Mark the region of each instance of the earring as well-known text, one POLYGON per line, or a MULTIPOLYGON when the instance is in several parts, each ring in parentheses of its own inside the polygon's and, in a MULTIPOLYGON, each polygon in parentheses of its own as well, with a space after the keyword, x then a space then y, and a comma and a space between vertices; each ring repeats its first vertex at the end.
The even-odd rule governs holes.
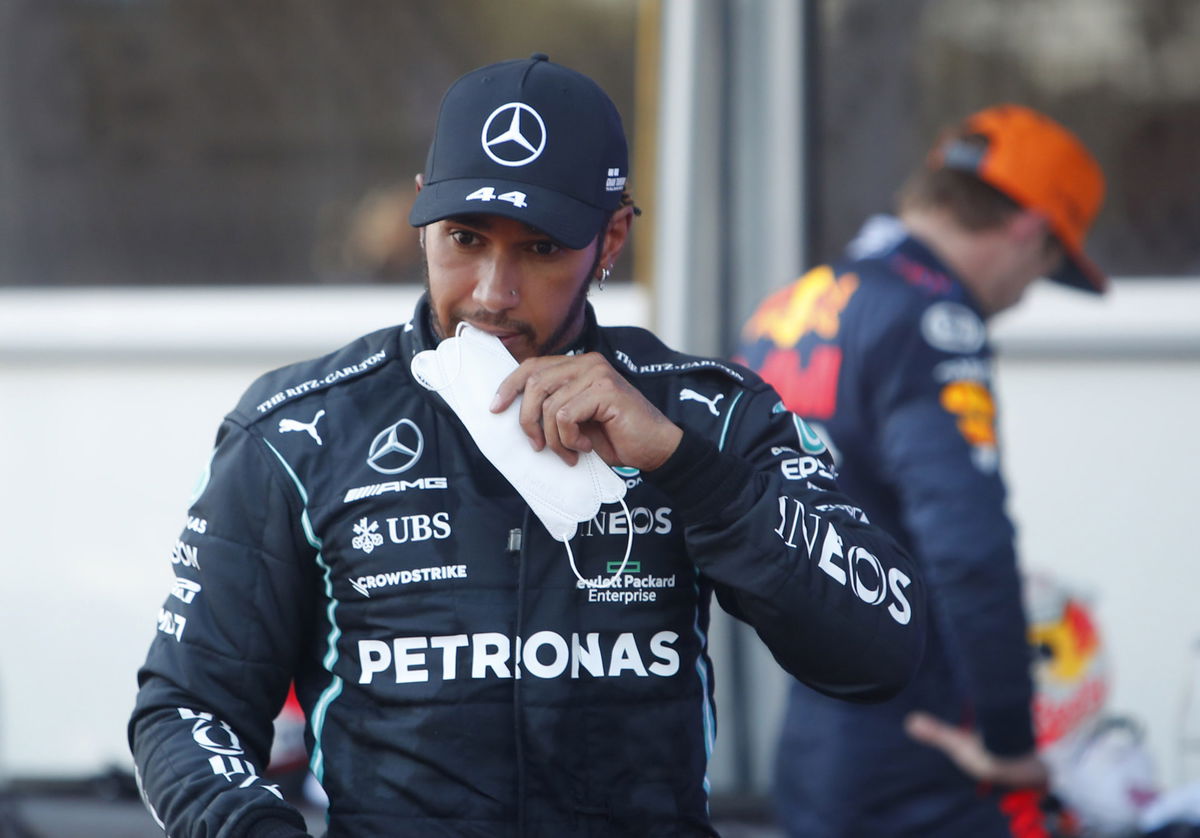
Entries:
POLYGON ((600 276, 598 282, 598 291, 604 291, 605 283, 611 274, 611 266, 606 267, 602 267, 600 276))

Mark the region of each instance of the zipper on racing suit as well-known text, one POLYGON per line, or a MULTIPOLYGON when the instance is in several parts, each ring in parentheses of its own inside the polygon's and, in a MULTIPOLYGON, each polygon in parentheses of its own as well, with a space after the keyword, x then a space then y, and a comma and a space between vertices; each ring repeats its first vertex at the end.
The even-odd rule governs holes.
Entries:
MULTIPOLYGON (((519 649, 515 661, 512 681, 513 687, 513 716, 516 765, 517 813, 517 836, 525 836, 525 773, 521 702, 521 680, 518 676, 520 661, 519 649)), ((514 635, 521 638, 523 632, 526 563, 523 533, 529 526, 530 511, 527 507, 522 528, 509 529, 506 552, 515 559, 517 579, 517 601, 515 628, 514 635)))

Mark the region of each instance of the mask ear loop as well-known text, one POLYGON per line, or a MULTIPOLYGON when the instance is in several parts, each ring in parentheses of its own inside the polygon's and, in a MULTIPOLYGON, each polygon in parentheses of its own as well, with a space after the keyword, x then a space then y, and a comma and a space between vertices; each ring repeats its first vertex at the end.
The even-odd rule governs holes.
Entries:
POLYGON ((568 538, 564 543, 572 570, 581 584, 586 588, 603 588, 612 586, 625 570, 631 553, 633 537, 633 526, 630 512, 623 498, 618 500, 626 515, 627 521, 629 525, 627 543, 624 556, 618 569, 610 576, 599 583, 592 582, 581 575, 577 568, 568 538))

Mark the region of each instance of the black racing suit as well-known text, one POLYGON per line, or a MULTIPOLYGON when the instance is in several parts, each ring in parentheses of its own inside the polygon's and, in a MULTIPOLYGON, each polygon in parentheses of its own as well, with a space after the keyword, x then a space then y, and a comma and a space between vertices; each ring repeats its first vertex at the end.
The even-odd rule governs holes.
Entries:
POLYGON ((707 763, 715 735, 714 686, 706 636, 712 591, 727 611, 752 624, 785 669, 820 691, 854 701, 884 700, 907 684, 923 649, 926 599, 909 557, 836 490, 824 446, 754 374, 733 365, 674 353, 643 329, 597 327, 590 310, 580 348, 598 352, 686 433, 678 451, 653 474, 624 468, 629 513, 608 505, 570 541, 580 573, 598 581, 620 566, 630 528, 634 535, 630 560, 615 586, 588 589, 573 574, 563 544, 553 540, 508 482, 486 461, 442 398, 414 383, 408 367, 414 353, 435 345, 424 300, 410 324, 373 333, 326 357, 273 371, 256 382, 220 428, 213 457, 171 558, 176 578, 143 669, 129 736, 147 804, 172 837, 299 834, 304 821, 261 776, 274 719, 293 679, 307 718, 311 766, 329 796, 329 836, 709 835, 707 763))

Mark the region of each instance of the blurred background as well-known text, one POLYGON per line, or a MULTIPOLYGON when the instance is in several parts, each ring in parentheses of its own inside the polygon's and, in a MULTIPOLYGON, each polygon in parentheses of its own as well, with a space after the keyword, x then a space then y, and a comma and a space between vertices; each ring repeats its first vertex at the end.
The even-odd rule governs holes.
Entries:
MULTIPOLYGON (((1005 465, 1024 563, 1083 590, 1100 624, 1111 708, 1140 722, 1164 786, 1189 780, 1200 746, 1183 732, 1193 643, 1200 637, 1200 557, 1192 537, 1200 447, 1193 427, 1200 394, 1200 3, 1192 0, 301 0, 0 0, 0 569, 0 780, 29 805, 58 792, 128 801, 131 764, 123 737, 139 667, 171 580, 169 554, 219 421, 253 377, 273 366, 323 353, 362 333, 406 318, 423 280, 408 208, 443 90, 472 67, 541 50, 598 80, 620 107, 633 147, 632 195, 645 212, 609 289, 593 296, 602 322, 647 325, 684 350, 724 356, 754 303, 816 262, 834 257, 866 216, 890 209, 892 194, 942 126, 993 102, 1016 101, 1051 113, 1083 138, 1108 174, 1109 191, 1088 249, 1116 280, 1112 294, 1097 300, 1047 287, 995 323, 1005 465)), ((784 680, 752 635, 719 618, 712 629, 721 729, 712 769, 715 814, 732 822, 760 821, 784 680)), ((42 825, 43 834, 99 834, 92 832, 42 825)))

